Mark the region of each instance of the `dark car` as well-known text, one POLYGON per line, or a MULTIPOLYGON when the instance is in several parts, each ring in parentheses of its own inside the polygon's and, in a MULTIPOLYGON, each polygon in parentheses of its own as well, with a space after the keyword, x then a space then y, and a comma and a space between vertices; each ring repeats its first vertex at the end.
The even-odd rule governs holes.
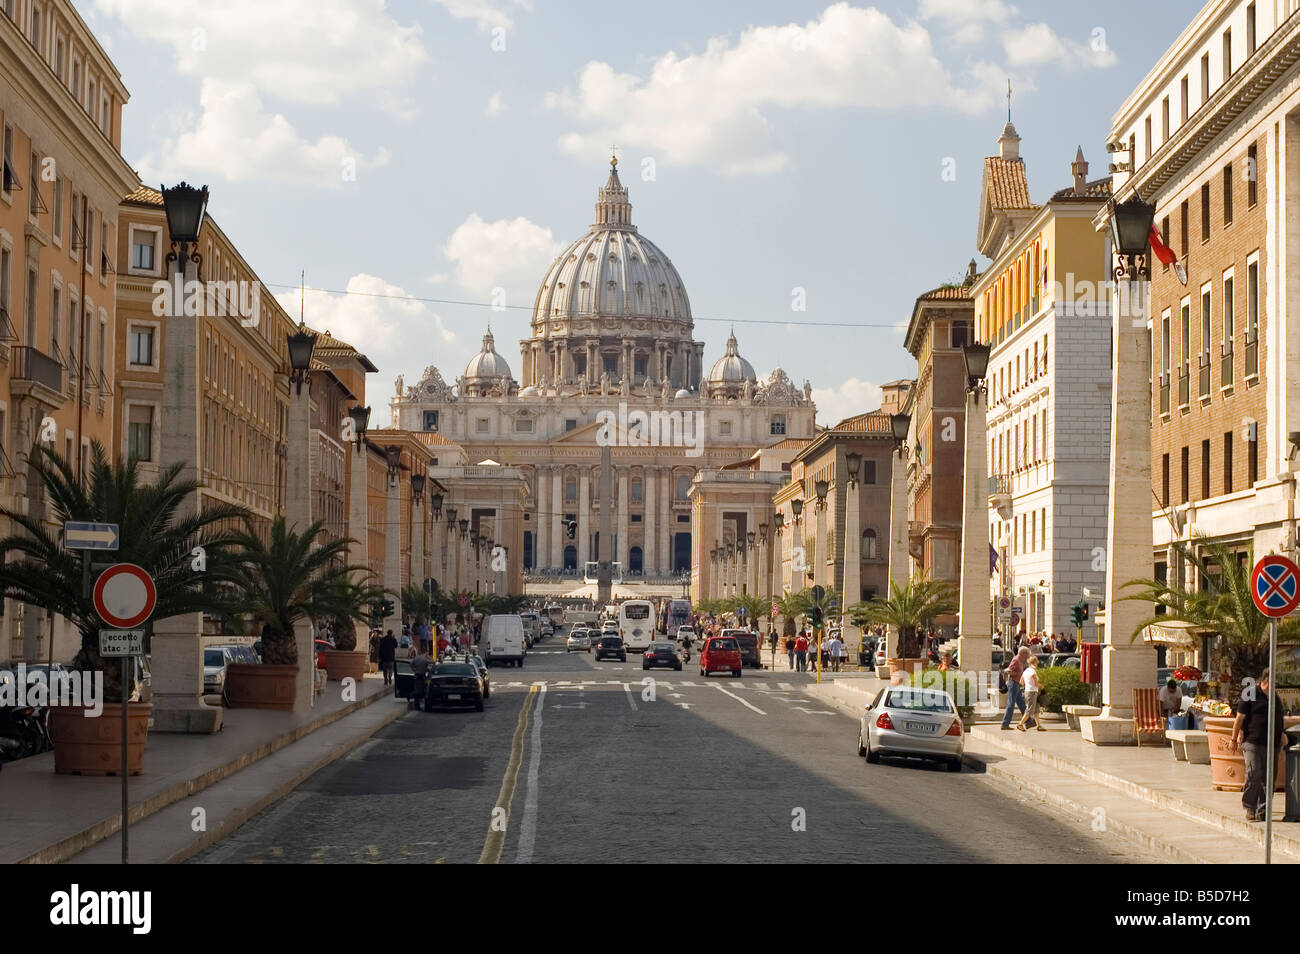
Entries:
POLYGON ((440 707, 471 706, 481 712, 484 708, 483 684, 477 668, 473 663, 456 661, 437 663, 428 674, 424 710, 429 711, 440 707))
POLYGON ((655 666, 667 666, 679 672, 682 668, 682 663, 677 653, 675 645, 670 642, 652 642, 643 655, 643 664, 642 668, 647 670, 655 666))
POLYGON ((411 660, 398 658, 395 662, 394 687, 394 694, 396 698, 410 699, 414 691, 414 678, 411 660))
POLYGON ((607 635, 601 637, 595 648, 595 661, 599 661, 608 656, 626 662, 627 658, 626 649, 622 637, 615 635, 607 635))
POLYGON ((485 699, 490 697, 490 674, 487 666, 483 659, 478 655, 467 653, 462 653, 457 656, 455 661, 461 661, 469 663, 475 666, 479 673, 483 689, 483 696, 485 699))

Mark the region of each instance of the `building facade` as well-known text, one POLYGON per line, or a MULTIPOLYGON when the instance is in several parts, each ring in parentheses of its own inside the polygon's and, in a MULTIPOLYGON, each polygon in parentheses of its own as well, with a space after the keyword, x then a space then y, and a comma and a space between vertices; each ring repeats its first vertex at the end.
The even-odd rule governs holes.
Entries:
POLYGON ((487 462, 520 470, 526 490, 520 570, 571 577, 598 559, 613 559, 627 578, 675 577, 693 567, 690 489, 698 472, 716 469, 787 438, 813 436, 815 411, 808 382, 798 389, 781 368, 760 381, 732 333, 721 356, 706 368, 703 342, 695 341, 689 299, 672 261, 632 225, 630 204, 614 163, 597 199, 595 223, 559 255, 544 277, 534 303, 530 337, 521 342, 521 378, 517 381, 489 331, 454 386, 448 385, 436 367, 428 367, 417 385, 407 388, 399 378, 391 407, 395 428, 440 433, 464 449, 471 466, 487 462), (599 537, 600 458, 603 445, 612 446, 613 546, 603 547, 599 537))

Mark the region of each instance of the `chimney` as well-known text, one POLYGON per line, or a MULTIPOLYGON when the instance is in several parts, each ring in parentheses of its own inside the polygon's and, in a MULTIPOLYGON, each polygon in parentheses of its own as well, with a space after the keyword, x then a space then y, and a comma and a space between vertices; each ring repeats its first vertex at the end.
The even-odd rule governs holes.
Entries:
POLYGON ((1075 158, 1070 167, 1073 180, 1073 189, 1076 194, 1083 194, 1086 190, 1089 166, 1084 158, 1081 147, 1079 145, 1075 158))

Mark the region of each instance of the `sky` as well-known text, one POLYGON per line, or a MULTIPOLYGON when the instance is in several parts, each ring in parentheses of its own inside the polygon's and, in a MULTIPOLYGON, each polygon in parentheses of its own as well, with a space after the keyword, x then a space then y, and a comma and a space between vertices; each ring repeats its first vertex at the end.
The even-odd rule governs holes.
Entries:
POLYGON ((1113 113, 1202 6, 1193 0, 1008 3, 1004 0, 901 0, 868 4, 808 2, 615 3, 568 0, 76 0, 79 11, 113 58, 131 95, 123 120, 123 154, 150 186, 183 180, 211 187, 210 212, 260 277, 296 316, 303 272, 307 323, 358 345, 380 369, 368 383, 368 403, 382 408, 399 373, 412 385, 430 364, 454 383, 489 325, 515 375, 538 286, 557 253, 587 230, 614 145, 638 230, 668 254, 684 280, 708 366, 721 355, 730 328, 761 379, 780 365, 797 384, 810 379, 821 425, 879 406, 879 383, 917 373, 902 339, 917 294, 962 276, 975 250, 982 157, 994 154, 1010 103, 1035 202, 1069 184, 1069 163, 1081 145, 1095 178, 1106 174, 1105 140, 1113 113))

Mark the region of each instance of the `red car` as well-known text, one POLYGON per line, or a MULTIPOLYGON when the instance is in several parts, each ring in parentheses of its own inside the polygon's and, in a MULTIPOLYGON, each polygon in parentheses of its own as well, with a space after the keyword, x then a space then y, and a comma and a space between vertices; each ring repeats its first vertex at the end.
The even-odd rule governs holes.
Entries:
POLYGON ((743 664, 740 647, 736 639, 728 636, 715 636, 707 639, 700 654, 700 674, 706 678, 710 673, 720 671, 730 671, 733 677, 741 677, 743 664))

